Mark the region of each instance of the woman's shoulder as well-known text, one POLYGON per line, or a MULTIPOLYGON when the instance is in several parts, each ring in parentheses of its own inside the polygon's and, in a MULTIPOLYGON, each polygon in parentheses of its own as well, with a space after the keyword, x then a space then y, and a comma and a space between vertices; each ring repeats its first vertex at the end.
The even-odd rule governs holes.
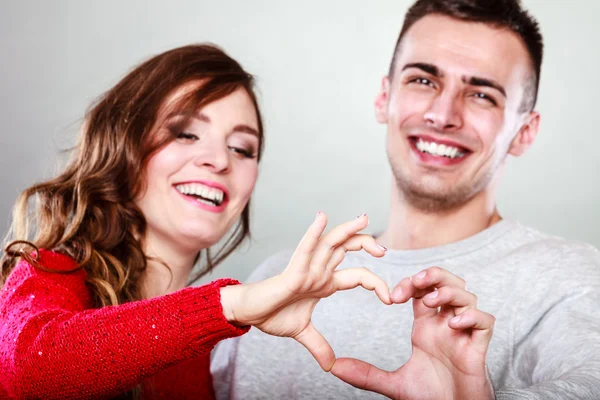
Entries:
POLYGON ((9 295, 21 292, 33 295, 37 292, 43 291, 48 294, 61 292, 64 296, 67 292, 78 298, 82 305, 91 306, 91 293, 86 283, 87 279, 87 274, 72 257, 57 251, 42 249, 32 254, 28 259, 23 258, 19 261, 6 280, 2 291, 9 295))

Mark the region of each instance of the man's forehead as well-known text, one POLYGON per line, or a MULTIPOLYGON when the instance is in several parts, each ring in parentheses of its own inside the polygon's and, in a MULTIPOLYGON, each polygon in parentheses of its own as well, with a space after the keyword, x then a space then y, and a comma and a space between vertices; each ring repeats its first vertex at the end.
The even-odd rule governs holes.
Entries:
POLYGON ((396 65, 396 73, 400 73, 407 63, 421 62, 436 65, 443 73, 460 75, 487 76, 499 81, 507 82, 512 79, 519 79, 530 73, 531 63, 525 46, 518 36, 507 29, 501 29, 482 23, 467 22, 440 15, 429 15, 416 22, 408 31, 402 41, 396 65))

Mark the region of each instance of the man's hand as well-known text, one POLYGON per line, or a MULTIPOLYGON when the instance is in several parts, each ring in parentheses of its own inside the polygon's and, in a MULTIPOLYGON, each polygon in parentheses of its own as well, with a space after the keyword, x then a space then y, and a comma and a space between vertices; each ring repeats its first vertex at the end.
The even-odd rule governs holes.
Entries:
POLYGON ((494 399, 494 391, 486 369, 486 354, 492 335, 495 318, 491 315, 477 309, 477 299, 475 295, 467 291, 464 280, 441 268, 432 267, 400 282, 392 293, 391 298, 394 303, 404 303, 412 298, 414 317, 412 336, 412 355, 408 362, 395 371, 387 372, 360 360, 341 358, 336 361, 331 372, 339 378, 356 387, 380 393, 394 399, 408 400, 413 399, 475 399, 479 400, 494 399))

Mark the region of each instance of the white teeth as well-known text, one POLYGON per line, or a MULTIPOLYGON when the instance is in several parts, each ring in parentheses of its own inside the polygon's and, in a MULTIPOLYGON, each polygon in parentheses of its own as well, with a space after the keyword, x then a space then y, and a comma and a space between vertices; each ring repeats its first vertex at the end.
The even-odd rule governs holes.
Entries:
POLYGON ((204 198, 210 198, 212 197, 209 197, 210 189, 206 187, 196 187, 196 192, 195 194, 204 198))
POLYGON ((197 198, 196 200, 201 203, 206 204, 212 206, 216 205, 212 202, 207 200, 205 200, 202 198, 197 198))
POLYGON ((438 144, 434 142, 427 142, 419 138, 416 144, 417 149, 422 152, 427 153, 438 156, 444 156, 450 158, 458 158, 463 157, 466 153, 461 152, 458 148, 443 144, 438 144))
POLYGON ((215 205, 215 204, 220 205, 224 198, 224 193, 221 189, 209 187, 199 183, 190 183, 188 184, 177 185, 176 188, 179 192, 185 195, 192 195, 198 197, 197 201, 204 203, 204 204, 215 205))

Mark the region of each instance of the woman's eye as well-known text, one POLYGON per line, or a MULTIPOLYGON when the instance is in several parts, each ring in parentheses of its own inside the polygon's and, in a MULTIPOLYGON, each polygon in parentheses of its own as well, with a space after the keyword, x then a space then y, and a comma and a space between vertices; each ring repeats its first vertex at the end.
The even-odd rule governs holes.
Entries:
POLYGON ((256 154, 251 150, 237 147, 231 146, 229 146, 229 149, 245 158, 256 158, 256 154))
POLYGON ((194 141, 199 140, 198 136, 194 134, 185 132, 182 132, 177 135, 177 139, 178 139, 186 141, 194 141))

